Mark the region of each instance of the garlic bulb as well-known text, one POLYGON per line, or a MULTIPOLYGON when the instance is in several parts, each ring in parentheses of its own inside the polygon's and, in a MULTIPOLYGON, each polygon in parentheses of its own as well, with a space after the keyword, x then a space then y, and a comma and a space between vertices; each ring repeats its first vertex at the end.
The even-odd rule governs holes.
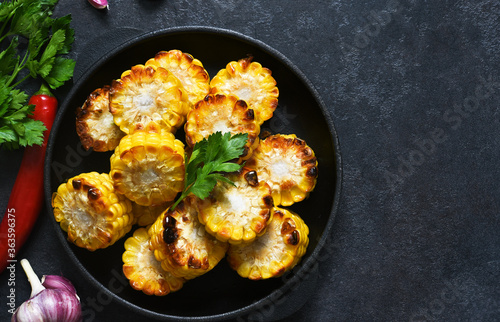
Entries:
POLYGON ((42 284, 26 259, 22 259, 21 264, 27 276, 32 288, 30 299, 23 303, 14 313, 10 322, 38 322, 59 321, 72 322, 81 321, 82 317, 80 301, 72 284, 67 279, 62 277, 46 276, 44 279, 46 286, 42 284))

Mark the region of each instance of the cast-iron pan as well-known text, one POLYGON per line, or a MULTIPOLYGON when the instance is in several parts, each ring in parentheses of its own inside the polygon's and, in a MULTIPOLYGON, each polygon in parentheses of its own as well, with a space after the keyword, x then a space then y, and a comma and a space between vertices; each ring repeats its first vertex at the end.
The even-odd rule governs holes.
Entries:
MULTIPOLYGON (((280 92, 278 108, 273 118, 265 123, 262 128, 272 133, 295 134, 306 141, 316 153, 319 165, 319 174, 317 186, 308 199, 289 207, 302 217, 310 229, 310 243, 306 254, 299 265, 290 273, 282 277, 261 281, 251 281, 238 276, 223 259, 211 272, 186 283, 181 290, 163 297, 148 296, 129 287, 117 288, 117 276, 123 277, 121 256, 124 250, 123 243, 133 231, 110 247, 92 252, 77 247, 66 241, 67 235, 53 219, 55 230, 69 255, 90 282, 120 303, 147 317, 168 320, 214 320, 227 319, 249 314, 265 305, 285 301, 287 294, 304 280, 318 261, 319 249, 327 242, 339 201, 341 168, 338 140, 334 127, 327 110, 317 93, 302 73, 283 55, 264 43, 233 31, 204 27, 182 27, 143 34, 123 44, 97 61, 80 79, 70 91, 59 112, 53 126, 48 145, 45 172, 45 187, 48 212, 52 217, 51 195, 61 183, 78 174, 92 171, 109 172, 111 152, 103 153, 83 151, 75 130, 75 109, 82 104, 91 92, 119 77, 122 72, 137 64, 143 64, 161 50, 179 49, 192 55, 203 63, 211 78, 229 62, 252 55, 253 59, 271 70, 280 92)), ((176 136, 183 140, 178 131, 176 136)))

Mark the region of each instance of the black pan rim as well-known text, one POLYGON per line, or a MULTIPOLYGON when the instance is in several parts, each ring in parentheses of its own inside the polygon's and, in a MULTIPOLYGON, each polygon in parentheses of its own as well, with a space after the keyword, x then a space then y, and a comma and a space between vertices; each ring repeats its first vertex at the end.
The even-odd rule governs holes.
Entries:
MULTIPOLYGON (((60 226, 54 219, 52 221, 58 236, 71 259, 81 272, 92 284, 96 288, 106 293, 119 303, 142 315, 156 319, 178 321, 200 321, 223 320, 233 318, 247 314, 260 307, 277 296, 285 293, 307 273, 306 269, 313 266, 318 260, 319 253, 326 244, 338 210, 341 195, 342 179, 342 160, 340 152, 340 142, 332 118, 318 92, 302 71, 297 68, 287 57, 275 49, 261 41, 235 31, 216 27, 198 26, 183 26, 157 30, 144 33, 130 39, 98 59, 93 67, 85 72, 72 87, 61 107, 56 117, 48 142, 44 171, 45 200, 50 201, 52 196, 50 175, 55 137, 60 125, 63 113, 68 107, 68 102, 78 90, 92 75, 93 70, 97 70, 112 57, 138 42, 152 38, 165 36, 178 33, 206 33, 219 35, 242 41, 257 47, 276 59, 293 72, 311 93, 320 108, 321 112, 327 123, 333 144, 336 169, 336 178, 334 198, 330 211, 330 215, 320 240, 311 254, 301 265, 297 272, 280 287, 258 301, 239 309, 219 314, 207 316, 176 316, 154 312, 138 306, 122 298, 105 287, 93 276, 87 270, 78 259, 71 249, 66 239, 60 231, 60 226)), ((46 202, 47 212, 52 217, 52 208, 50 202, 46 202)))

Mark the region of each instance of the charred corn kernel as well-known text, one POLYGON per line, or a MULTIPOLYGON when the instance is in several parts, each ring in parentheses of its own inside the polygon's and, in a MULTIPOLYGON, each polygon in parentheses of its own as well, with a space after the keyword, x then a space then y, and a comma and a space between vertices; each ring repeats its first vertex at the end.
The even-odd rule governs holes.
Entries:
POLYGON ((184 187, 184 146, 182 142, 176 139, 172 133, 163 130, 158 133, 154 132, 137 131, 124 137, 110 159, 111 167, 110 176, 113 181, 116 191, 140 205, 147 206, 159 205, 174 199, 178 192, 182 191, 184 187))
POLYGON ((164 68, 151 66, 136 65, 129 70, 122 73, 121 78, 112 82, 109 98, 110 100, 110 111, 113 115, 114 121, 124 133, 130 134, 137 130, 163 129, 174 132, 185 122, 185 117, 189 109, 187 101, 187 96, 180 81, 170 72, 164 68))
POLYGON ((198 203, 200 223, 204 224, 207 231, 221 241, 227 241, 232 244, 247 243, 251 242, 258 236, 263 234, 271 218, 271 211, 273 204, 270 187, 264 182, 258 180, 254 170, 244 168, 236 173, 228 174, 228 178, 234 182, 234 186, 228 183, 219 181, 214 188, 209 197, 198 203))
POLYGON ((269 136, 264 140, 260 141, 258 146, 254 151, 250 159, 246 162, 246 166, 255 170, 259 174, 259 179, 266 182, 270 185, 275 205, 289 206, 306 198, 314 188, 316 184, 318 172, 317 168, 318 164, 313 150, 308 146, 304 140, 298 138, 293 134, 289 135, 277 134, 269 136))
POLYGON ((190 195, 181 201, 173 210, 169 208, 161 215, 151 227, 148 232, 151 238, 151 246, 154 251, 156 259, 161 262, 163 269, 169 271, 175 276, 187 279, 192 279, 206 273, 215 267, 220 260, 224 257, 228 247, 227 243, 219 241, 206 232, 204 226, 198 221, 198 213, 196 205, 197 199, 194 195, 190 195))
POLYGON ((143 206, 136 203, 132 201, 132 206, 134 218, 135 219, 134 223, 142 227, 148 226, 154 223, 161 213, 167 209, 173 202, 166 202, 159 205, 153 206, 143 206))
POLYGON ((107 173, 101 174, 94 172, 80 174, 70 179, 65 183, 60 185, 52 197, 52 205, 56 221, 60 223, 61 228, 68 233, 68 240, 78 246, 92 251, 110 246, 131 230, 133 220, 131 204, 129 200, 115 192, 112 181, 107 173))
POLYGON ((276 207, 273 210, 273 215, 272 220, 268 226, 266 232, 252 243, 248 244, 230 245, 227 255, 227 259, 231 267, 238 272, 240 276, 253 280, 257 280, 277 277, 290 270, 298 263, 305 253, 309 242, 309 229, 302 219, 295 213, 289 210, 276 207))
POLYGON ((202 100, 197 103, 194 108, 188 114, 186 123, 184 127, 186 135, 186 141, 188 145, 192 147, 198 142, 216 132, 229 132, 233 135, 239 133, 248 133, 248 140, 245 146, 240 162, 249 158, 259 141, 260 125, 255 121, 253 110, 248 108, 246 103, 235 96, 231 95, 215 94, 217 95, 208 95, 202 100))
POLYGON ((189 54, 175 49, 168 51, 162 51, 156 54, 155 57, 148 60, 145 65, 150 66, 162 67, 168 70, 178 78, 186 91, 191 106, 194 106, 197 102, 205 97, 209 93, 210 87, 210 81, 209 76, 200 60, 194 58, 189 54))
POLYGON ((157 261, 150 247, 150 238, 146 228, 139 228, 124 243, 125 251, 122 256, 123 263, 123 273, 129 281, 131 287, 148 295, 163 296, 181 289, 185 281, 184 279, 173 276, 170 272, 166 271, 161 267, 161 263, 157 261))
POLYGON ((220 93, 236 95, 240 99, 246 101, 249 107, 254 110, 256 120, 261 124, 272 117, 275 110, 278 104, 279 91, 269 69, 265 68, 258 62, 252 62, 252 57, 234 61, 227 64, 225 69, 220 70, 210 83, 211 88, 210 93, 213 94, 220 93))
POLYGON ((121 138, 125 135, 114 122, 113 116, 109 111, 109 93, 110 87, 106 85, 93 91, 87 98, 83 105, 76 110, 76 130, 83 147, 87 150, 91 148, 95 151, 101 152, 114 150, 118 144, 121 138))

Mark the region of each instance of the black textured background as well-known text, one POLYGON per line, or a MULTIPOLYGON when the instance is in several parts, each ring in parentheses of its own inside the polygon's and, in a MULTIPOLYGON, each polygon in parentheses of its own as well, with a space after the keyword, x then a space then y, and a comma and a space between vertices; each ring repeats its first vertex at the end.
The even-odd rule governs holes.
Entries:
MULTIPOLYGON (((110 0, 110 11, 97 11, 84 0, 60 0, 55 12, 56 17, 72 13, 76 39, 71 56, 77 60, 75 80, 100 57, 110 50, 137 35, 163 28, 192 25, 221 27, 239 32, 268 44, 289 58, 311 81, 328 107, 338 133, 343 161, 343 180, 340 206, 331 235, 317 266, 285 303, 272 303, 261 307, 249 317, 257 320, 326 321, 500 321, 500 241, 499 224, 500 90, 500 3, 496 1, 446 1, 406 0, 369 1, 207 0, 110 0)), ((41 216, 36 228, 20 256, 31 258, 40 274, 63 274, 74 281, 84 302, 101 295, 98 290, 87 284, 64 253, 47 214, 41 216)), ((0 151, 0 205, 4 210, 22 153, 0 151)), ((95 321, 138 321, 142 319, 120 305, 112 302, 94 309, 95 321)), ((7 320, 7 273, 0 275, 0 320, 7 320)), ((20 268, 16 278, 17 306, 29 296, 29 287, 20 268)), ((69 90, 68 86, 55 94, 62 100, 69 90)))

